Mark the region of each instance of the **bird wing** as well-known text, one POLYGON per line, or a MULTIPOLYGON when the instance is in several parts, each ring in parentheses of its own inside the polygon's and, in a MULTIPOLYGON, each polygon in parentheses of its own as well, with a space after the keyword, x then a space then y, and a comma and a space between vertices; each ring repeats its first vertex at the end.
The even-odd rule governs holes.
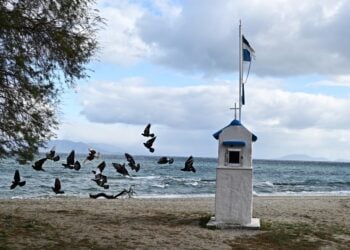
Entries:
POLYGON ((135 161, 131 155, 127 153, 125 153, 126 160, 131 164, 134 165, 135 163, 135 161))
POLYGON ((47 159, 48 158, 44 158, 40 159, 34 163, 35 167, 39 168, 39 166, 40 168, 43 164, 47 159))
POLYGON ((147 124, 144 130, 144 135, 149 135, 150 131, 151 124, 149 124, 151 123, 147 124))
POLYGON ((150 139, 144 144, 148 147, 152 147, 152 146, 154 142, 157 137, 154 137, 150 139))
POLYGON ((49 153, 46 154, 46 157, 50 159, 52 159, 55 155, 55 146, 53 146, 51 150, 50 149, 49 153))
POLYGON ((106 165, 105 161, 104 161, 100 163, 97 167, 100 171, 102 173, 106 165))
POLYGON ((112 163, 112 165, 118 172, 119 167, 120 169, 121 164, 117 163, 112 163))
POLYGON ((60 156, 58 155, 55 156, 55 158, 54 156, 52 160, 55 161, 55 162, 60 160, 60 156))
POLYGON ((68 156, 67 159, 67 165, 74 165, 75 152, 73 149, 68 156))
POLYGON ((16 182, 16 183, 20 182, 20 175, 18 170, 16 170, 14 176, 14 182, 16 182))
POLYGON ((185 164, 185 168, 189 168, 192 167, 193 163, 193 157, 191 156, 186 160, 185 164))
POLYGON ((61 184, 59 178, 56 178, 55 180, 55 184, 54 185, 56 190, 60 190, 61 188, 61 184))

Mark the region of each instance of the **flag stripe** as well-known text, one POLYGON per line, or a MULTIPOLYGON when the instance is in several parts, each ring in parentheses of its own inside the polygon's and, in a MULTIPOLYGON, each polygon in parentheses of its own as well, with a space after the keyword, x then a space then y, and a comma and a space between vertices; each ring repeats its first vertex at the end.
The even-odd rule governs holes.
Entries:
POLYGON ((251 61, 251 54, 249 50, 247 49, 243 49, 243 61, 251 61))
POLYGON ((247 46, 250 51, 254 53, 255 52, 253 48, 252 48, 247 40, 244 36, 243 34, 242 36, 242 40, 243 44, 247 46))

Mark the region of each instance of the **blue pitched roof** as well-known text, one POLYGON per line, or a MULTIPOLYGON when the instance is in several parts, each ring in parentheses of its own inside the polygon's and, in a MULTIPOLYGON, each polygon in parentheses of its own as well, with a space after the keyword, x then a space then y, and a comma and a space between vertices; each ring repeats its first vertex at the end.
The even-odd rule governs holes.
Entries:
MULTIPOLYGON (((219 136, 223 129, 224 129, 230 126, 240 126, 244 127, 239 120, 234 119, 231 123, 222 129, 213 134, 213 137, 218 140, 219 138, 219 136)), ((257 139, 257 136, 253 134, 252 135, 252 140, 254 143, 257 139)))

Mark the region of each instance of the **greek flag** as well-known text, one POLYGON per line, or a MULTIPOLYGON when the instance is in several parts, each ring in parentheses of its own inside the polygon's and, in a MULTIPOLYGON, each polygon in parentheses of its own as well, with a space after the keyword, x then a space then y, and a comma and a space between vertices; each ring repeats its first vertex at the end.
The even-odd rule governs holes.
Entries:
POLYGON ((250 62, 252 57, 255 59, 255 52, 253 48, 252 48, 247 40, 244 36, 243 34, 242 39, 243 56, 243 61, 247 61, 250 62))

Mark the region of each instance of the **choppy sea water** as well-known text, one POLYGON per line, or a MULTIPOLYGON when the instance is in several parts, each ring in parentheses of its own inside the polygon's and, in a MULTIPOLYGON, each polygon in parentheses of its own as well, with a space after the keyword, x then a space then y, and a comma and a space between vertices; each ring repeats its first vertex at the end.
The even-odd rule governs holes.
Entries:
MULTIPOLYGON (((30 166, 33 164, 20 165, 11 159, 4 159, 0 161, 0 167, 2 171, 0 178, 0 199, 24 198, 48 198, 57 196, 51 189, 56 177, 61 180, 62 189, 65 193, 59 196, 76 197, 89 197, 90 193, 95 194, 101 192, 115 195, 124 189, 128 189, 132 184, 136 193, 135 197, 211 197, 215 196, 217 159, 194 157, 194 165, 196 173, 180 171, 187 157, 174 157, 174 163, 170 165, 158 165, 157 160, 161 157, 151 156, 134 156, 136 162, 141 164, 140 172, 135 172, 127 167, 131 177, 125 177, 116 172, 111 162, 126 163, 125 157, 121 155, 109 156, 104 154, 101 158, 83 164, 79 171, 66 169, 61 165, 67 155, 61 154, 61 162, 46 161, 43 167, 46 171, 36 171, 30 166), (109 189, 104 189, 91 180, 94 176, 91 171, 96 169, 97 165, 104 160, 107 165, 103 173, 108 177, 109 189), (21 179, 26 181, 26 186, 9 189, 16 169, 20 171, 21 179)), ((255 195, 261 196, 268 195, 350 195, 350 163, 328 162, 310 162, 266 160, 253 160, 254 176, 253 185, 255 195)), ((86 155, 77 155, 77 160, 83 162, 86 155)))

